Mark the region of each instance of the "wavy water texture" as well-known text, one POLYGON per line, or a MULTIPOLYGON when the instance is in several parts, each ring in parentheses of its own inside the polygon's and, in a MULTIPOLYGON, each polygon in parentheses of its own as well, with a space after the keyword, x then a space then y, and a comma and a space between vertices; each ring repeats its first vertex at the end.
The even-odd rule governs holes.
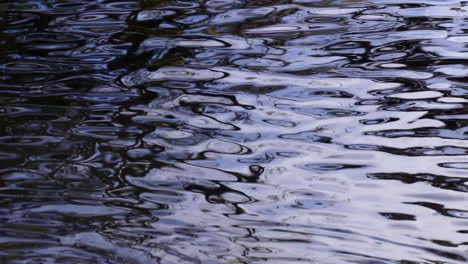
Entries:
POLYGON ((313 263, 329 264, 346 263, 376 264, 391 263, 466 263, 468 259, 468 148, 467 109, 468 8, 463 1, 443 0, 239 0, 87 1, 55 0, 31 1, 23 0, 0 3, 0 259, 2 263, 313 263))

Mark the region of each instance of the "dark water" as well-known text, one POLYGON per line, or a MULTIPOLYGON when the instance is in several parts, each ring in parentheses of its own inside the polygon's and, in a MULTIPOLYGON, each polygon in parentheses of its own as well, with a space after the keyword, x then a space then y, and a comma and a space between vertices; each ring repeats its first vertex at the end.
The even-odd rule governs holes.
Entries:
POLYGON ((353 263, 372 264, 395 263, 466 263, 468 259, 468 44, 468 3, 450 0, 250 0, 166 0, 118 1, 33 0, 29 1, 2 1, 0 10, 0 262, 29 264, 120 263, 353 263))

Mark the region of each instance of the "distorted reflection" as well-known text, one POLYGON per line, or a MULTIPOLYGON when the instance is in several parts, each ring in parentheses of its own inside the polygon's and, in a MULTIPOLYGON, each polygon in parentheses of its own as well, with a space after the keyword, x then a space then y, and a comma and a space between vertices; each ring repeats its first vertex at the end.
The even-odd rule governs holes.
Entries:
POLYGON ((0 3, 0 206, 1 263, 225 263, 465 263, 468 259, 468 207, 465 194, 468 190, 467 90, 468 27, 465 2, 450 0, 258 0, 73 1, 69 0, 31 1, 25 0, 0 3))

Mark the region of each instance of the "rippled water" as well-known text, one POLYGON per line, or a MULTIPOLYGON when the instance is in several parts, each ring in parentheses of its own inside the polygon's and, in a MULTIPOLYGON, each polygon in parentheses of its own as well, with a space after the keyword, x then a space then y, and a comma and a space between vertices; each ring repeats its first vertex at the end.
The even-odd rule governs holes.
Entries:
POLYGON ((0 2, 0 263, 320 263, 326 264, 349 263, 375 264, 390 263, 466 263, 468 259, 468 109, 468 27, 466 2, 450 0, 208 0, 152 0, 130 1, 21 0, 0 2))

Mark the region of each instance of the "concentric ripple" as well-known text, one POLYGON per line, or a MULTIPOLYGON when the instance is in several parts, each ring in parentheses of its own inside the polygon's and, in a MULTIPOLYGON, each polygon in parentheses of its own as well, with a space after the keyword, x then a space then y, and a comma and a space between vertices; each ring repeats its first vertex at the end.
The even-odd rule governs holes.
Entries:
POLYGON ((115 1, 25 0, 0 3, 0 258, 2 263, 298 263, 380 263, 466 263, 468 259, 468 139, 467 30, 468 7, 463 1, 445 0, 289 0, 234 1, 216 0, 115 1))

